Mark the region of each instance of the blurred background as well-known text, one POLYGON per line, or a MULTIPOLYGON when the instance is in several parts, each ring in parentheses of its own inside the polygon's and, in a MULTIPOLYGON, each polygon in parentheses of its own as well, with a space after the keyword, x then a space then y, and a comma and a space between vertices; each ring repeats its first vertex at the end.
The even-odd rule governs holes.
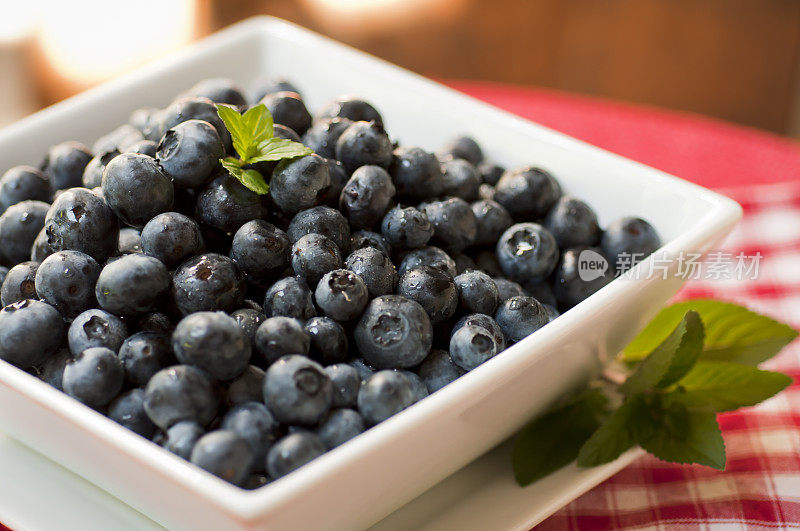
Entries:
POLYGON ((218 29, 258 13, 282 17, 430 77, 442 80, 470 80, 547 88, 703 114, 788 136, 800 137, 800 0, 405 0, 138 0, 134 3, 91 0, 0 0, 0 125, 173 51, 218 29))

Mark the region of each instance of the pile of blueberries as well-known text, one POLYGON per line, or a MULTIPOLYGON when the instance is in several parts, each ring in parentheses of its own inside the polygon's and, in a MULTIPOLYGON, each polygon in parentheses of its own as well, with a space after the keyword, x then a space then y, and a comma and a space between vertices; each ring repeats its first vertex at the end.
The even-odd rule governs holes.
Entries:
POLYGON ((506 169, 484 159, 480 146, 469 137, 458 137, 437 154, 391 141, 380 113, 367 102, 351 97, 338 98, 312 117, 295 86, 284 80, 261 82, 252 99, 230 79, 206 79, 162 109, 139 109, 126 123, 96 141, 91 149, 75 141, 51 146, 39 167, 14 166, 0 178, 0 358, 30 373, 131 430, 233 484, 252 489, 283 476, 433 393, 543 326, 611 281, 618 256, 646 256, 660 246, 659 236, 645 220, 627 216, 601 229, 591 206, 564 193, 553 175, 537 167, 506 169), (315 154, 254 167, 270 182, 270 194, 257 196, 219 166, 220 157, 237 155, 214 103, 242 110, 263 102, 273 115, 275 136, 305 143, 315 154), (592 281, 580 279, 578 257, 586 248, 606 257, 611 267, 592 281))

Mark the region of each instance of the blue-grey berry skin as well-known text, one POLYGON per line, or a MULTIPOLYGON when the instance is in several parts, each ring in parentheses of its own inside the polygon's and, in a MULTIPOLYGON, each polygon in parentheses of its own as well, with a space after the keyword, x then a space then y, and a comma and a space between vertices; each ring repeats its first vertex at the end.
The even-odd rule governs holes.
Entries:
POLYGON ((183 315, 204 311, 214 311, 219 310, 229 312, 241 306, 245 293, 245 282, 243 274, 234 261, 223 255, 212 253, 208 253, 191 258, 185 262, 174 272, 172 286, 172 294, 176 305, 183 315))
POLYGON ((291 243, 287 234, 272 224, 262 220, 253 220, 241 226, 236 232, 232 241, 231 256, 250 281, 258 285, 265 286, 269 280, 284 271, 288 267, 291 243))
POLYGON ((283 78, 260 78, 251 87, 251 95, 250 102, 256 104, 267 95, 279 92, 292 92, 300 94, 300 92, 296 85, 289 81, 283 78))
POLYGON ((462 159, 445 160, 442 164, 443 184, 442 195, 446 196, 457 197, 469 202, 477 199, 481 180, 480 176, 474 165, 467 161, 462 159))
POLYGON ((496 253, 501 267, 506 276, 517 282, 538 282, 546 279, 555 268, 559 257, 559 249, 555 239, 549 231, 537 223, 518 223, 508 228, 501 236, 496 245, 496 253))
POLYGON ((595 245, 599 242, 602 232, 598 224, 597 216, 590 206, 582 201, 570 196, 562 196, 549 212, 543 224, 553 235, 561 249, 580 246, 590 246, 595 245))
POLYGON ((299 94, 292 92, 277 92, 265 96, 260 102, 266 106, 273 118, 274 122, 289 127, 300 135, 302 135, 312 126, 312 118, 299 94))
POLYGON ((555 178, 543 169, 531 167, 523 167, 506 171, 497 183, 495 194, 495 200, 507 209, 516 221, 532 221, 542 219, 561 196, 561 188, 555 178))
POLYGON ((244 439, 249 445, 254 457, 254 466, 263 467, 265 463, 266 454, 269 448, 278 438, 280 425, 263 403, 260 400, 242 403, 234 406, 224 416, 221 423, 221 429, 232 431, 244 439))
POLYGON ((210 123, 214 126, 223 142, 228 153, 232 151, 232 145, 231 136, 222 120, 219 116, 215 105, 210 99, 203 97, 184 97, 176 100, 161 112, 159 114, 158 130, 149 135, 145 134, 146 138, 157 141, 162 137, 165 132, 179 124, 192 119, 202 120, 210 123))
POLYGON ((446 252, 439 248, 434 246, 428 246, 419 249, 415 249, 407 253, 403 258, 399 265, 398 272, 400 276, 404 275, 408 270, 422 266, 429 266, 442 271, 454 278, 457 274, 457 267, 455 261, 446 252))
POLYGON ((485 314, 478 313, 474 313, 465 316, 458 320, 452 328, 450 335, 451 339, 454 333, 464 326, 476 326, 484 329, 491 335, 501 351, 506 348, 506 341, 505 334, 500 326, 493 317, 485 314))
POLYGON ((553 306, 546 304, 542 306, 544 306, 548 316, 549 322, 551 322, 560 316, 560 312, 553 306))
POLYGON ((481 184, 479 188, 478 195, 479 200, 487 200, 494 201, 496 191, 495 187, 487 184, 481 184))
POLYGON ((176 212, 167 212, 158 215, 148 221, 142 230, 141 237, 142 252, 159 260, 170 269, 174 269, 187 258, 202 253, 205 247, 200 228, 196 221, 191 218, 176 212))
POLYGON ((280 124, 274 123, 273 126, 273 132, 274 138, 289 140, 296 142, 301 143, 301 137, 294 130, 289 127, 280 124))
POLYGON ((139 331, 144 331, 170 334, 174 328, 174 324, 168 315, 158 312, 150 312, 141 316, 137 319, 135 328, 139 331))
POLYGON ((227 402, 231 405, 235 405, 253 401, 260 402, 263 400, 263 385, 265 376, 265 372, 260 368, 254 365, 249 365, 240 376, 230 381, 227 387, 227 402))
POLYGON ((269 365, 285 355, 289 354, 308 355, 312 338, 298 319, 284 316, 275 316, 267 319, 260 325, 256 333, 255 340, 256 349, 269 365))
POLYGON ((224 157, 224 148, 222 140, 213 125, 201 120, 188 120, 166 131, 157 148, 156 159, 166 174, 172 178, 176 187, 193 188, 203 185, 210 177, 219 164, 219 160, 224 157))
POLYGON ((198 440, 206 433, 203 427, 191 420, 177 422, 165 431, 166 437, 162 444, 164 448, 173 453, 186 460, 191 459, 191 453, 198 440))
POLYGON ((198 367, 217 380, 226 381, 240 375, 248 365, 251 354, 251 343, 233 318, 222 312, 197 312, 186 317, 179 322, 172 336, 172 346, 177 359, 181 363, 198 367))
POLYGON ((450 341, 450 355, 456 365, 467 371, 472 370, 493 357, 502 350, 495 340, 494 336, 481 327, 470 325, 459 328, 453 335, 450 341))
POLYGON ((343 264, 340 248, 330 239, 320 234, 311 233, 303 236, 293 244, 291 251, 291 265, 296 275, 307 282, 309 286, 315 286, 325 274, 333 270, 341 268, 343 264))
POLYGON ((138 229, 128 228, 120 230, 118 242, 118 254, 120 255, 138 253, 142 253, 141 235, 138 229))
POLYGON ((72 355, 68 348, 64 348, 59 350, 54 354, 47 358, 41 366, 39 372, 39 378, 46 383, 63 392, 63 373, 67 363, 71 360, 72 355))
POLYGON ((365 310, 355 330, 355 341, 359 352, 369 364, 379 369, 400 368, 408 368, 418 365, 430 351, 433 331, 430 319, 424 308, 414 301, 400 295, 385 295, 373 299, 365 310))
POLYGON ((294 277, 286 277, 274 283, 266 292, 264 304, 264 312, 267 317, 282 316, 290 317, 304 321, 316 315, 316 311, 313 304, 311 291, 305 281, 294 277))
POLYGON ((35 281, 36 273, 40 264, 37 262, 29 261, 18 264, 6 271, 5 277, 0 282, 0 307, 4 307, 19 301, 29 299, 38 299, 35 287, 35 281))
POLYGON ((343 96, 325 105, 319 112, 316 118, 320 120, 334 118, 346 118, 352 121, 374 122, 382 126, 384 123, 380 113, 369 103, 363 100, 349 96, 343 96))
POLYGON ((0 266, 0 286, 3 283, 10 269, 4 266, 0 266))
POLYGON ((445 321, 454 315, 458 307, 459 299, 459 292, 451 276, 441 270, 428 266, 420 266, 406 272, 400 279, 398 286, 398 294, 403 296, 420 304, 429 316, 432 323, 445 321))
POLYGON ((144 390, 137 388, 126 392, 120 395, 109 404, 108 411, 108 415, 111 419, 132 431, 146 438, 150 438, 154 433, 156 428, 145 412, 144 407, 144 401, 145 395, 144 390))
POLYGON ((459 253, 452 257, 456 265, 457 274, 460 275, 464 273, 469 270, 480 270, 475 262, 472 257, 463 253, 459 253))
POLYGON ((339 208, 349 220, 352 228, 360 230, 364 229, 369 230, 377 226, 385 215, 395 195, 396 190, 390 176, 383 168, 376 165, 364 165, 356 169, 342 190, 339 201, 339 208))
POLYGON ((0 359, 24 369, 39 365, 54 353, 62 343, 65 325, 61 316, 55 308, 44 302, 33 300, 23 300, 4 307, 0 312, 0 359), (19 340, 26 337, 25 341, 19 340))
POLYGON ((146 155, 155 158, 157 151, 158 143, 150 140, 142 140, 129 146, 125 150, 125 152, 130 153, 136 153, 146 155))
POLYGON ((176 365, 161 370, 151 377, 146 387, 145 408, 149 417, 156 425, 165 430, 179 422, 188 420, 193 421, 202 426, 207 426, 216 415, 217 411, 218 401, 211 379, 206 373, 196 367, 185 365, 176 365))
POLYGON ((396 187, 398 196, 401 200, 415 202, 426 200, 441 195, 444 186, 442 168, 436 156, 418 147, 399 147, 393 151, 393 158, 389 170, 396 187))
POLYGON ((462 159, 476 166, 483 161, 483 154, 480 146, 473 138, 466 136, 459 136, 450 141, 440 153, 445 158, 449 156, 455 159, 462 159))
POLYGON ((10 267, 29 259, 32 247, 36 238, 45 225, 45 221, 50 204, 40 201, 27 200, 12 205, 0 215, 0 263, 10 267))
POLYGON ((262 310, 250 308, 242 308, 231 313, 231 316, 237 323, 247 339, 253 346, 255 341, 255 335, 259 326, 267 319, 262 310))
POLYGON ((171 210, 174 199, 174 189, 172 179, 164 173, 155 159, 141 154, 122 154, 111 160, 104 170, 102 182, 103 196, 108 205, 121 220, 134 227, 142 227, 156 215, 171 210))
POLYGON ((600 246, 612 265, 625 264, 621 269, 623 272, 651 254, 661 246, 661 240, 655 228, 643 219, 634 217, 624 217, 613 222, 607 227, 602 237, 600 246))
POLYGON ((317 424, 331 407, 333 391, 331 380, 320 365, 304 356, 292 354, 280 358, 267 369, 264 385, 264 400, 267 407, 281 423, 303 426, 312 426, 317 424))
POLYGON ((326 273, 318 283, 315 292, 315 299, 318 307, 329 317, 338 321, 345 322, 357 318, 361 313, 369 300, 369 294, 366 284, 356 273, 345 269, 338 269, 326 273))
POLYGON ((411 386, 412 391, 415 397, 415 401, 419 401, 427 397, 429 394, 427 387, 425 383, 420 376, 413 372, 406 370, 399 369, 398 372, 407 378, 411 386))
POLYGON ((494 187, 502 176, 506 169, 494 163, 484 161, 478 165, 478 170, 484 184, 494 187))
POLYGON ((293 214, 316 205, 324 195, 330 185, 330 172, 328 162, 318 155, 313 154, 302 157, 283 161, 274 169, 270 185, 270 196, 272 200, 282 211, 293 214))
POLYGON ((30 166, 15 166, 6 171, 0 178, 0 214, 13 205, 26 200, 34 200, 49 203, 52 194, 48 177, 38 169, 30 166))
POLYGON ((71 352, 76 355, 89 348, 96 347, 105 347, 117 353, 128 335, 127 327, 124 321, 116 316, 100 309, 90 309, 77 316, 70 326, 68 332, 68 340, 71 352))
POLYGON ((320 234, 332 240, 339 249, 346 249, 350 240, 350 228, 347 220, 338 210, 325 206, 317 206, 297 213, 291 221, 287 230, 287 234, 291 242, 294 243, 304 236, 313 233, 320 234))
POLYGON ((158 302, 165 296, 170 286, 170 275, 165 265, 155 258, 141 254, 130 254, 122 257, 106 265, 101 272, 96 284, 95 293, 100 307, 116 315, 127 316, 141 315, 153 310, 158 302))
POLYGON ((249 445, 245 439, 233 431, 222 429, 206 433, 195 444, 191 453, 190 461, 197 466, 234 485, 240 485, 247 479, 252 472, 255 457, 249 445))
POLYGON ((136 386, 145 386, 153 375, 165 368, 174 364, 175 360, 171 348, 170 336, 162 332, 143 331, 134 334, 125 339, 120 347, 118 356, 124 367, 127 381, 136 386))
POLYGON ((108 163, 121 153, 116 149, 111 149, 113 150, 100 152, 88 163, 83 172, 81 183, 82 187, 90 189, 94 188, 101 187, 103 174, 108 163))
POLYGON ((89 255, 99 262, 103 262, 117 251, 119 231, 119 220, 102 197, 85 188, 73 188, 60 194, 54 200, 47 214, 45 222, 45 229, 52 251, 71 250, 79 251, 89 255))
MULTIPOLYGON (((519 294, 529 295, 533 297, 543 304, 551 306, 557 306, 557 301, 550 283, 547 281, 542 281, 540 282, 526 282, 523 287, 524 292, 519 294)), ((558 272, 559 266, 557 266, 554 275, 558 272)), ((563 260, 563 253, 561 256, 561 260, 563 260)))
POLYGON ((482 200, 472 203, 471 208, 475 217, 477 230, 474 245, 494 245, 506 229, 508 229, 513 223, 510 213, 501 205, 495 201, 489 200, 482 200))
POLYGON ((416 403, 416 398, 409 379, 399 372, 387 370, 381 370, 372 375, 362 386, 359 392, 357 401, 358 405, 358 411, 366 421, 368 425, 376 425, 416 403))
POLYGON ((460 198, 452 198, 445 200, 426 203, 423 209, 434 228, 434 233, 431 243, 453 252, 460 252, 474 243, 477 232, 477 225, 475 216, 469 204, 460 198))
POLYGON ((142 132, 131 124, 122 124, 113 130, 97 139, 93 144, 91 151, 95 154, 107 153, 115 150, 121 152, 126 151, 129 146, 144 139, 142 132))
POLYGON ((37 270, 35 284, 37 294, 43 300, 57 309, 64 315, 68 317, 73 317, 95 306, 95 298, 96 284, 101 273, 100 267, 92 257, 77 251, 60 251, 49 256, 42 262, 37 270))
POLYGON ((512 297, 529 295, 519 283, 504 278, 494 277, 495 284, 498 289, 500 303, 504 302, 512 297))
POLYGON ((335 159, 335 149, 336 143, 341 135, 353 122, 347 118, 339 117, 333 117, 316 121, 303 135, 302 139, 302 143, 307 147, 322 157, 329 159, 335 159))
POLYGON ((306 322, 305 329, 310 336, 311 342, 311 347, 308 355, 313 359, 324 365, 341 362, 347 358, 348 352, 348 346, 347 333, 342 325, 330 318, 326 317, 313 317, 306 322))
POLYGON ((41 262, 48 256, 53 253, 53 249, 50 246, 45 228, 43 228, 35 239, 31 249, 30 260, 36 262, 41 262))
POLYGON ((140 131, 145 139, 152 141, 157 141, 161 136, 161 125, 160 123, 162 110, 150 107, 145 107, 134 110, 129 117, 128 123, 140 131))
POLYGON ((459 296, 459 305, 462 311, 469 313, 480 313, 493 315, 495 312, 499 303, 499 292, 496 284, 492 278, 483 272, 474 270, 469 270, 455 277, 454 281, 458 290, 459 296))
POLYGON ((204 79, 193 85, 186 93, 187 96, 207 98, 216 103, 227 104, 241 108, 246 107, 247 103, 244 90, 232 80, 228 78, 218 77, 204 79))
POLYGON ((297 431, 286 436, 275 443, 268 452, 266 464, 267 471, 272 478, 278 479, 299 468, 325 453, 326 447, 317 435, 311 432, 303 431, 297 431))
MULTIPOLYGON (((558 306, 563 312, 578 304, 614 280, 613 266, 608 267, 601 275, 591 280, 583 280, 580 275, 580 255, 582 251, 589 250, 603 257, 603 252, 599 248, 582 246, 575 248, 566 249, 563 253, 553 276, 553 292, 558 306)), ((539 301, 549 305, 549 301, 539 301)))
POLYGON ((391 244, 380 234, 372 231, 362 230, 352 232, 348 249, 348 255, 360 249, 370 247, 379 250, 387 256, 391 256, 392 252, 391 244))
POLYGON ((341 445, 365 431, 366 427, 363 417, 353 409, 344 408, 332 410, 321 423, 316 432, 319 437, 328 449, 332 449, 341 445))
POLYGON ((354 366, 342 363, 338 363, 325 367, 325 371, 333 385, 333 395, 332 407, 337 408, 355 406, 359 389, 361 384, 362 378, 358 371, 354 366))
POLYGON ((413 207, 403 208, 399 205, 388 211, 381 222, 381 231, 384 238, 389 242, 392 247, 403 249, 423 248, 433 236, 434 230, 425 213, 413 207))
POLYGON ((382 295, 393 293, 398 281, 398 272, 388 256, 376 248, 366 247, 354 251, 346 258, 345 267, 360 277, 366 286, 369 296, 373 298, 382 295))
POLYGON ((362 383, 367 380, 370 376, 376 372, 376 369, 370 365, 362 358, 356 358, 346 363, 355 369, 358 373, 360 379, 362 383))
POLYGON ((204 224, 215 228, 227 233, 232 233, 238 230, 241 226, 250 221, 266 217, 267 209, 264 197, 248 189, 235 178, 226 172, 216 177, 199 192, 196 207, 196 217, 204 224))
POLYGON ((435 349, 434 348, 421 364, 418 370, 418 374, 425 384, 429 393, 433 393, 457 379, 466 372, 455 364, 447 351, 435 349))
POLYGON ((525 296, 517 296, 509 299, 501 304, 495 316, 497 322, 510 342, 520 341, 549 322, 549 314, 545 307, 533 297, 525 296))
POLYGON ((63 391, 91 408, 98 408, 106 405, 118 395, 124 383, 124 370, 121 363, 114 352, 106 348, 97 347, 86 350, 75 356, 66 365, 63 376, 63 391))
POLYGON ((325 205, 334 208, 338 208, 340 195, 350 176, 348 172, 340 162, 331 158, 326 159, 329 168, 330 180, 329 187, 320 198, 320 202, 325 205))
POLYGON ((51 146, 40 166, 41 171, 49 177, 51 192, 81 186, 82 175, 85 167, 93 157, 92 153, 86 146, 78 142, 70 141, 51 146))

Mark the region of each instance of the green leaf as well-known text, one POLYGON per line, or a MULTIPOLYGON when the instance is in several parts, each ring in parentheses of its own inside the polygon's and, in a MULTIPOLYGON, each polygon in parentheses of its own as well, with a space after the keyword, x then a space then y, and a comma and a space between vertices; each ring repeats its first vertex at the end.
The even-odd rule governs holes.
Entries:
POLYGON ((588 390, 571 402, 538 418, 522 430, 514 444, 512 455, 512 464, 516 480, 520 486, 524 486, 557 470, 571 462, 576 458, 582 445, 600 425, 607 410, 607 398, 598 390, 588 390))
POLYGON ((718 412, 734 410, 743 407, 755 405, 775 395, 791 384, 792 380, 789 376, 781 373, 762 370, 746 365, 724 362, 707 362, 700 361, 678 383, 687 400, 707 403, 718 412))
POLYGON ((255 155, 248 161, 252 163, 258 162, 275 161, 283 159, 293 158, 311 154, 313 151, 300 143, 284 139, 270 138, 258 144, 255 155))
POLYGON ((619 388, 624 393, 630 395, 643 392, 656 387, 663 388, 678 380, 688 372, 695 363, 702 351, 704 333, 703 324, 698 314, 690 309, 683 317, 674 329, 639 365, 634 373, 619 388))
POLYGON ((225 105, 216 105, 217 113, 224 123, 231 135, 233 146, 236 151, 244 161, 246 158, 249 146, 253 143, 253 136, 252 131, 244 119, 242 115, 232 108, 225 105))
POLYGON ((252 134, 252 144, 258 144, 273 137, 274 133, 274 124, 272 116, 264 104, 259 104, 246 111, 242 117, 244 122, 249 130, 252 134))
POLYGON ((797 337, 798 332, 787 325, 751 311, 739 305, 711 300, 700 299, 678 303, 663 309, 624 350, 624 360, 631 362, 643 359, 661 342, 666 338, 687 311, 693 310, 699 313, 705 328, 705 346, 700 359, 711 361, 725 361, 756 365, 774 356, 785 346, 797 337))
POLYGON ((251 169, 244 169, 242 161, 229 157, 220 161, 225 169, 242 183, 247 188, 261 195, 268 193, 269 187, 264 178, 258 171, 251 169))
POLYGON ((649 437, 654 429, 654 420, 650 414, 649 407, 643 395, 639 394, 628 398, 592 435, 580 449, 577 459, 578 466, 585 467, 595 466, 610 462, 618 458, 621 454, 635 445, 641 440, 649 437))

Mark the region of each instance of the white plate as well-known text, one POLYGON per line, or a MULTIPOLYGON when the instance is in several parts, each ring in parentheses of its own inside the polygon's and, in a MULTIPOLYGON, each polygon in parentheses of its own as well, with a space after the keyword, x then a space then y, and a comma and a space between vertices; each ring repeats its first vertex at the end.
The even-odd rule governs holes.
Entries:
MULTIPOLYGON (((174 528, 278 529, 305 528, 350 529, 373 524, 515 433, 525 422, 591 376, 604 358, 617 352, 681 286, 683 279, 647 275, 654 270, 653 258, 637 266, 641 279, 617 280, 547 326, 435 394, 286 477, 250 493, 223 482, 119 426, 22 371, 0 362, 0 429, 94 483, 156 521, 174 528)), ((741 209, 733 201, 689 183, 538 126, 391 65, 284 22, 266 17, 240 23, 170 58, 65 101, 0 131, 0 168, 36 161, 50 144, 73 138, 89 142, 126 120, 131 110, 144 105, 164 106, 177 93, 204 77, 229 76, 246 83, 261 75, 284 75, 297 83, 312 110, 341 93, 357 93, 375 104, 384 116, 390 134, 403 142, 434 150, 456 134, 469 133, 479 141, 489 157, 508 166, 538 164, 552 171, 567 192, 588 200, 597 211, 602 225, 622 215, 638 215, 652 221, 664 239, 663 253, 673 258, 683 251, 704 251, 717 242, 741 216, 741 209)))

